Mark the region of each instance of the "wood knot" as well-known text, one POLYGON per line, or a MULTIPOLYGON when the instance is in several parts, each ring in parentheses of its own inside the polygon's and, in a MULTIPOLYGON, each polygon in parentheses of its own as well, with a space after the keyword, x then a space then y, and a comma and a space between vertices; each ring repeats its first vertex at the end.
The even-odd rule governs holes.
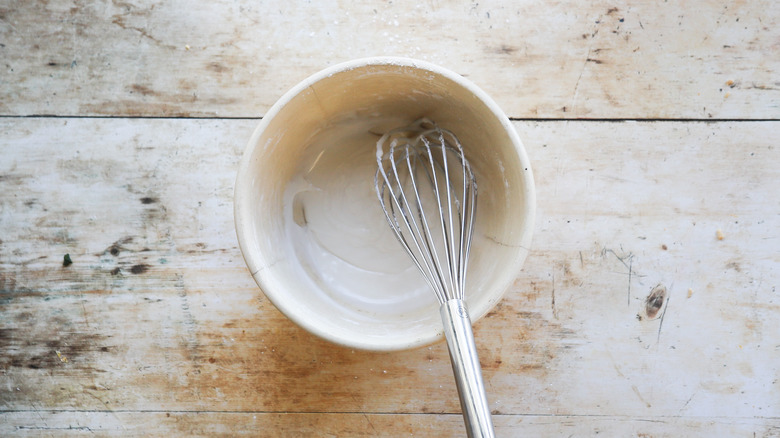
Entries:
POLYGON ((640 321, 644 319, 653 320, 661 316, 664 307, 667 301, 667 288, 661 284, 659 284, 653 288, 645 300, 644 305, 637 317, 640 321))

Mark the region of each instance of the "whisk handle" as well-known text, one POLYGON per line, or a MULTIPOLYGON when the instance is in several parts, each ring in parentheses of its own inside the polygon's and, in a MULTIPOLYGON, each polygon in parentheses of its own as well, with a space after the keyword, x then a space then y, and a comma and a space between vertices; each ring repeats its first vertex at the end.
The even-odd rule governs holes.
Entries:
POLYGON ((495 437, 489 408, 469 316, 464 301, 457 299, 452 299, 442 304, 440 310, 451 361, 461 405, 464 420, 469 438, 495 437))

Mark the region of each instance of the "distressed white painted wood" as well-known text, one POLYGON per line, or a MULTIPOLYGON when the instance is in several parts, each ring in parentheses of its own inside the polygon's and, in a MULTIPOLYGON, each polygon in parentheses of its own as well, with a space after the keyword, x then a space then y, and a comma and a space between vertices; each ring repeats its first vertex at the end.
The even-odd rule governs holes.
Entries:
MULTIPOLYGON (((461 429, 458 404, 444 344, 393 354, 352 351, 322 342, 288 322, 262 295, 244 267, 232 227, 232 191, 236 162, 257 120, 0 118, 0 385, 0 434, 20 436, 94 434, 209 436, 240 434, 346 436, 456 435, 461 429), (69 254, 73 263, 63 267, 63 254, 69 254)), ((776 298, 780 201, 774 185, 779 178, 778 122, 722 122, 718 123, 514 121, 534 166, 539 206, 533 249, 517 281, 496 310, 476 325, 475 332, 495 421, 501 436, 539 435, 678 436, 777 436, 780 431, 780 309, 776 298), (661 300, 646 302, 658 285, 665 290, 661 300)))
MULTIPOLYGON (((463 436, 462 417, 451 414, 319 414, 240 412, 147 412, 88 412, 76 419, 70 412, 40 412, 33 422, 27 413, 18 412, 5 416, 9 424, 0 426, 0 430, 7 430, 20 437, 55 436, 102 436, 145 437, 152 435, 167 436, 227 437, 240 436, 265 437, 318 437, 347 436, 396 437, 463 436)), ((618 436, 641 437, 714 436, 777 436, 777 427, 767 426, 762 420, 746 419, 737 421, 718 418, 664 418, 639 420, 621 417, 563 416, 559 417, 504 415, 494 418, 497 437, 533 436, 618 436)))
POLYGON ((37 1, 0 2, 0 436, 456 436, 463 433, 459 407, 444 344, 393 354, 352 351, 319 340, 286 320, 255 286, 240 256, 232 223, 232 192, 237 162, 257 121, 288 88, 324 67, 363 56, 402 55, 434 62, 468 77, 492 96, 511 118, 526 146, 537 181, 538 214, 532 252, 504 301, 474 328, 498 436, 780 437, 780 306, 777 297, 780 233, 780 153, 777 148, 780 108, 780 4, 769 0, 617 3, 587 1, 473 2, 395 0, 355 5, 329 0, 317 2, 37 1))
POLYGON ((256 117, 265 113, 281 94, 305 77, 329 65, 354 58, 381 55, 401 55, 432 61, 466 76, 487 91, 512 118, 611 118, 776 119, 780 113, 780 3, 773 0, 668 2, 611 2, 566 0, 518 2, 491 0, 476 2, 398 0, 390 2, 347 3, 330 0, 313 2, 147 1, 80 2, 55 0, 7 2, 0 10, 0 115, 56 115, 256 117))

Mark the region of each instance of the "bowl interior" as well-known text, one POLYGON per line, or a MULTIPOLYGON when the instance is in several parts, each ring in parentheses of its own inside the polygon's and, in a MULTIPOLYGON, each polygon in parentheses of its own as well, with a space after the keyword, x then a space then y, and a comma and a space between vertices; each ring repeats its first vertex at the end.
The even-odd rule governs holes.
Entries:
POLYGON ((384 132, 426 117, 457 134, 475 171, 479 189, 476 224, 467 280, 466 299, 473 320, 479 319, 495 305, 517 274, 527 253, 534 213, 533 183, 525 152, 507 119, 483 92, 458 76, 434 66, 396 59, 340 65, 309 78, 285 95, 265 117, 251 139, 240 168, 236 186, 236 223, 240 246, 250 270, 267 297, 292 320, 317 335, 346 346, 376 350, 397 350, 431 343, 441 335, 438 302, 395 239, 380 208, 374 188, 376 142, 384 132))

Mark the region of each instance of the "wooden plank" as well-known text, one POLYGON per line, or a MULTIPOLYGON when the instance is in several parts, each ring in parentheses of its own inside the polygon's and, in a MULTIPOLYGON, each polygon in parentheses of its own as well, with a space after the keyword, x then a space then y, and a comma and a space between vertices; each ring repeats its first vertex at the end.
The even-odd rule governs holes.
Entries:
MULTIPOLYGON (((23 427, 124 427, 141 428, 140 422, 181 435, 240 432, 251 426, 250 414, 294 430, 368 431, 363 414, 379 414, 370 420, 376 429, 426 434, 428 425, 443 435, 459 426, 459 408, 444 344, 393 354, 349 350, 320 341, 290 323, 262 296, 243 265, 232 227, 232 185, 239 156, 256 120, 88 119, 0 119, 0 315, 0 403, 5 431, 34 434, 23 427), (321 413, 284 420, 282 413, 321 413), (181 432, 165 413, 184 419, 181 432), (63 254, 70 254, 73 265, 63 266, 63 254), (232 412, 243 418, 235 427, 232 412)), ((538 187, 539 208, 533 251, 506 298, 475 329, 492 410, 514 435, 530 421, 542 431, 581 433, 654 430, 653 435, 670 436, 681 430, 725 428, 736 436, 777 433, 780 404, 780 309, 776 301, 780 202, 773 183, 779 179, 778 122, 687 123, 667 122, 514 122, 531 156, 538 187), (660 300, 647 300, 659 284, 667 290, 660 300)))
POLYGON ((224 0, 194 3, 180 0, 159 3, 146 0, 88 3, 53 0, 18 2, 0 9, 0 115, 54 114, 61 115, 254 117, 264 114, 283 92, 310 74, 340 61, 376 55, 403 55, 431 61, 465 75, 492 95, 509 116, 519 118, 612 118, 777 119, 780 114, 780 84, 776 75, 780 68, 780 3, 772 0, 751 1, 643 2, 628 5, 567 0, 525 2, 518 4, 489 0, 476 3, 399 1, 343 6, 336 1, 240 3, 224 0))
MULTIPOLYGON (((0 413, 0 433, 19 437, 48 436, 66 437, 75 436, 111 436, 136 437, 159 436, 216 437, 250 436, 255 437, 395 437, 463 436, 462 418, 458 415, 368 414, 274 413, 252 412, 101 412, 26 411, 22 412, 0 413)), ((780 436, 780 422, 776 420, 745 419, 729 420, 718 418, 644 418, 568 416, 555 417, 537 416, 499 415, 494 417, 497 437, 540 436, 628 436, 632 437, 723 436, 738 438, 767 438, 780 436)))
POLYGON ((566 406, 578 406, 575 412, 662 412, 666 415, 774 415, 779 412, 778 369, 780 314, 775 297, 780 257, 777 249, 780 199, 770 185, 778 176, 778 151, 772 139, 776 124, 644 123, 627 122, 597 125, 532 123, 515 125, 526 142, 535 166, 539 205, 535 251, 524 269, 533 277, 541 302, 548 304, 552 320, 582 336, 570 369, 556 378, 567 383, 560 390, 566 406), (659 284, 668 291, 655 317, 647 317, 648 299, 659 284))

